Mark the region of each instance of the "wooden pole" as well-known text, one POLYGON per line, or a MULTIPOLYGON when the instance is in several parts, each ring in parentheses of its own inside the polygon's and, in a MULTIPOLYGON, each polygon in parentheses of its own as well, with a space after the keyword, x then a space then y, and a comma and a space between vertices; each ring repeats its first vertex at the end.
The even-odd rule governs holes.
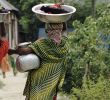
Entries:
POLYGON ((12 42, 11 39, 12 41, 12 36, 11 27, 12 29, 11 24, 11 14, 9 14, 9 23, 8 21, 9 25, 9 47, 12 48, 12 42))
POLYGON ((18 45, 18 21, 15 15, 15 45, 18 45))

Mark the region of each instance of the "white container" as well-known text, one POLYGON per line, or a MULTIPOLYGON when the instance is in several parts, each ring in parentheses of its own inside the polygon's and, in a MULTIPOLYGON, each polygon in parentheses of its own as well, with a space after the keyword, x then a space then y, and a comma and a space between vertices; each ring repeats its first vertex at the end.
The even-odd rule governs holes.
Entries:
POLYGON ((24 72, 34 69, 38 69, 40 65, 40 61, 38 56, 34 54, 28 54, 26 55, 22 55, 17 57, 16 61, 17 69, 19 72, 24 72))
MULTIPOLYGON (((40 65, 40 60, 38 56, 34 54, 28 54, 26 55, 19 55, 16 60, 17 71, 18 70, 20 72, 24 72, 34 69, 38 69, 40 65)), ((24 48, 28 46, 31 42, 23 42, 25 43, 20 43, 18 46, 18 48, 24 48)))
POLYGON ((58 23, 65 22, 70 19, 73 13, 75 13, 76 9, 75 7, 66 5, 61 5, 61 8, 69 12, 70 13, 56 14, 52 14, 44 13, 41 11, 39 11, 42 6, 47 6, 52 5, 54 4, 37 4, 39 5, 34 5, 36 6, 32 7, 32 10, 36 15, 39 20, 43 22, 50 23, 58 23))

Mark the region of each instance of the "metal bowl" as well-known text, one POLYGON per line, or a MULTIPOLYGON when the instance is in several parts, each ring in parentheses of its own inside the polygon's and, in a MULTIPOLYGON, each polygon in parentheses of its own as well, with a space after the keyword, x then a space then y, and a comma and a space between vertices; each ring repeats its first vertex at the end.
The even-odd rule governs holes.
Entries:
POLYGON ((33 8, 32 6, 32 10, 36 15, 39 20, 43 22, 50 23, 59 23, 68 21, 71 17, 74 12, 75 14, 76 8, 71 6, 65 5, 61 5, 61 8, 69 12, 70 13, 56 14, 51 14, 45 13, 41 11, 40 10, 41 7, 44 6, 49 6, 54 4, 41 4, 37 5, 36 4, 33 8))

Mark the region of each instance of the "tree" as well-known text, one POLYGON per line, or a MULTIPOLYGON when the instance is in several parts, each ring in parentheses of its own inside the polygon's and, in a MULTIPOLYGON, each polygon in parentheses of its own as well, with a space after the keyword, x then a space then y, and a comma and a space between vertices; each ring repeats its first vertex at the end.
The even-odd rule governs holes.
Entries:
POLYGON ((91 5, 92 9, 92 15, 95 19, 95 12, 96 14, 95 10, 95 6, 96 0, 91 0, 91 3, 92 7, 91 5))
POLYGON ((70 73, 69 74, 71 76, 68 76, 68 71, 67 70, 66 81, 63 88, 64 88, 64 91, 68 92, 66 87, 68 86, 69 87, 69 93, 71 93, 73 98, 74 96, 78 99, 76 100, 109 100, 110 98, 110 86, 109 88, 110 82, 110 55, 109 51, 110 41, 110 14, 109 5, 105 6, 102 6, 106 9, 101 10, 97 9, 97 13, 98 15, 97 19, 93 19, 92 17, 87 17, 84 23, 83 24, 79 21, 74 21, 73 24, 75 31, 69 34, 69 39, 68 41, 70 50, 70 54, 69 56, 71 64, 70 62, 68 65, 70 73), (66 82, 68 82, 70 78, 72 78, 70 82, 68 83, 66 82), (70 86, 71 86, 72 84, 72 88, 70 86))

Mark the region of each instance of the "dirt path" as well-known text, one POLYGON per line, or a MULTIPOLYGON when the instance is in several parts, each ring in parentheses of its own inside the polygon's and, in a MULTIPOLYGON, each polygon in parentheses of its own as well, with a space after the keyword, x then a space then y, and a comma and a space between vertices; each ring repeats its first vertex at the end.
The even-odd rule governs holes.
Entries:
POLYGON ((12 70, 10 73, 9 71, 6 75, 6 77, 7 78, 3 79, 1 74, 0 76, 0 80, 3 82, 4 86, 0 89, 0 100, 24 100, 25 97, 22 95, 25 83, 26 79, 26 75, 23 73, 18 73, 17 76, 13 76, 12 70))
MULTIPOLYGON (((0 81, 2 81, 4 85, 1 89, 0 87, 0 100, 25 100, 25 97, 22 95, 26 80, 26 73, 18 73, 17 76, 13 76, 13 72, 11 71, 6 74, 6 78, 4 79, 3 80, 1 73, 0 76, 0 81)), ((61 100, 70 100, 64 96, 58 96, 58 98, 56 99, 61 100)))

